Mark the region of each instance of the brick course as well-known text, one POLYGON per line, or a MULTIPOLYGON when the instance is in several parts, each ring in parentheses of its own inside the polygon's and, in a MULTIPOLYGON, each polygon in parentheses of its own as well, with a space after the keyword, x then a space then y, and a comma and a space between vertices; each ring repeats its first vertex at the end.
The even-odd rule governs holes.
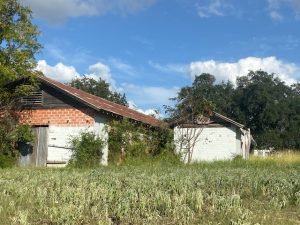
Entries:
POLYGON ((39 125, 52 125, 75 126, 79 126, 94 125, 94 112, 89 109, 84 109, 69 108, 65 109, 42 109, 22 110, 20 113, 20 124, 39 125))

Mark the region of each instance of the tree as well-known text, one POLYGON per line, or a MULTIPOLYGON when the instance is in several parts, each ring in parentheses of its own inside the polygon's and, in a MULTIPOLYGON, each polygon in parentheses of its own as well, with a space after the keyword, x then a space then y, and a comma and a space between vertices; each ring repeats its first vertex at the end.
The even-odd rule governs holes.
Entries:
POLYGON ((196 76, 192 86, 183 87, 179 92, 177 97, 171 100, 177 101, 175 107, 170 107, 166 110, 170 113, 170 117, 171 122, 175 124, 180 123, 176 128, 176 143, 175 143, 177 151, 181 153, 183 157, 183 160, 187 163, 191 163, 195 146, 199 139, 204 127, 207 122, 209 117, 212 113, 214 106, 212 102, 208 100, 213 93, 212 89, 214 89, 213 82, 214 84, 215 80, 214 76, 207 74, 201 74, 200 76, 196 76))
MULTIPOLYGON (((175 107, 166 108, 170 114, 170 120, 177 120, 181 119, 186 120, 188 116, 191 122, 200 115, 210 110, 205 109, 212 109, 233 119, 245 125, 250 128, 259 148, 273 147, 278 148, 300 149, 300 107, 299 82, 290 86, 286 84, 274 75, 263 71, 251 71, 245 76, 237 77, 236 87, 230 82, 215 83, 215 76, 208 74, 203 74, 196 76, 192 85, 181 88, 177 97, 172 99, 176 102, 175 107)), ((189 132, 192 141, 195 134, 189 132)))
POLYGON ((273 74, 269 74, 263 71, 250 71, 247 76, 239 77, 234 95, 233 106, 234 109, 233 118, 250 128, 255 139, 260 147, 293 148, 300 148, 299 134, 300 132, 300 119, 298 115, 300 114, 299 101, 299 93, 297 96, 297 86, 296 84, 292 86, 287 85, 273 74))
POLYGON ((122 94, 115 91, 110 90, 110 88, 109 83, 100 78, 97 80, 84 76, 81 78, 76 78, 72 80, 70 84, 71 86, 87 92, 94 95, 111 101, 121 105, 128 106, 128 103, 125 94, 122 95, 122 94))
POLYGON ((26 7, 21 6, 17 0, 0 0, 0 167, 4 165, 7 161, 13 162, 13 159, 17 157, 16 148, 16 143, 21 140, 25 141, 30 139, 30 133, 26 126, 17 125, 18 119, 18 113, 19 105, 17 101, 18 98, 31 92, 36 86, 34 69, 36 65, 34 55, 40 50, 41 46, 37 40, 39 33, 38 28, 30 22, 32 18, 30 9, 26 7), (13 88, 6 85, 11 82, 18 80, 20 78, 25 78, 28 80, 27 84, 20 82, 13 88))

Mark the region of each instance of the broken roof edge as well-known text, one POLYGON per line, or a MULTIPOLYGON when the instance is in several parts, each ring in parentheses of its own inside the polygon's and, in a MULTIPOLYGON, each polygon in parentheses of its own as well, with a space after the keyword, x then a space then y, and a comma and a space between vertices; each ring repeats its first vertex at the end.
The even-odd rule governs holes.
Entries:
MULTIPOLYGON (((242 129, 247 129, 245 130, 249 129, 244 125, 237 122, 221 114, 214 111, 212 112, 213 114, 209 117, 214 116, 215 116, 233 125, 242 129)), ((183 121, 185 121, 185 118, 179 118, 174 121, 170 122, 169 123, 169 127, 173 128, 178 125, 181 124, 187 124, 183 121)), ((192 123, 187 123, 190 124, 192 123)))
POLYGON ((112 113, 121 117, 129 119, 145 124, 155 127, 166 127, 166 123, 164 121, 160 120, 148 115, 139 112, 130 108, 110 101, 97 96, 93 95, 81 90, 62 83, 54 80, 45 76, 38 76, 38 78, 41 82, 46 84, 52 87, 57 89, 71 97, 77 100, 91 108, 97 111, 103 110, 112 113))
POLYGON ((249 129, 244 125, 239 123, 225 116, 214 111, 213 112, 213 113, 215 116, 220 118, 240 128, 247 129, 249 129))

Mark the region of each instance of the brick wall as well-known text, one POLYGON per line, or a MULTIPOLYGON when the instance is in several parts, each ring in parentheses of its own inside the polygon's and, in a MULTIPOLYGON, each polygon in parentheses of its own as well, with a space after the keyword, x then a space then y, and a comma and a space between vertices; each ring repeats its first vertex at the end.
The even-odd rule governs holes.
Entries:
POLYGON ((81 109, 81 110, 74 108, 67 108, 63 109, 41 109, 25 110, 21 111, 20 116, 20 124, 39 125, 45 125, 78 126, 85 126, 94 124, 94 112, 89 109, 81 109))

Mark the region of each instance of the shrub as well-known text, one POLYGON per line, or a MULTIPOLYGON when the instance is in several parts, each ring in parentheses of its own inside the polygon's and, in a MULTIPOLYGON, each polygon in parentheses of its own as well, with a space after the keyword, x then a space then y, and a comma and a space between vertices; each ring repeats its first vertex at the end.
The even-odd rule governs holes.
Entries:
POLYGON ((0 168, 9 167, 15 166, 19 155, 18 148, 18 143, 25 142, 29 142, 33 140, 33 135, 29 126, 25 125, 9 126, 5 123, 1 123, 0 128, 0 168))
POLYGON ((126 119, 119 121, 113 121, 111 122, 108 130, 109 134, 109 153, 108 158, 110 162, 120 163, 131 158, 137 159, 138 158, 143 160, 149 157, 159 156, 164 153, 164 155, 174 155, 173 138, 172 131, 168 129, 162 129, 164 128, 157 129, 134 124, 126 119), (170 154, 166 154, 167 151, 170 154))
POLYGON ((71 158, 69 162, 69 166, 79 168, 87 168, 99 166, 103 153, 102 149, 104 145, 104 141, 98 136, 93 132, 84 131, 78 136, 72 137, 70 141, 71 148, 72 154, 71 158))

